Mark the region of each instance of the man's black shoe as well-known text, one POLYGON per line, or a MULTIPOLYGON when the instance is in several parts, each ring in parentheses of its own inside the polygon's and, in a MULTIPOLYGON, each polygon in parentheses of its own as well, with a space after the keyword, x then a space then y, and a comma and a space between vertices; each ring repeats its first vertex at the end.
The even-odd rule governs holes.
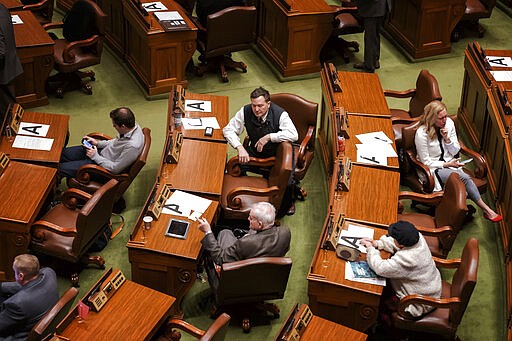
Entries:
POLYGON ((380 62, 378 59, 375 63, 375 69, 379 69, 380 67, 380 62))
POLYGON ((356 69, 359 69, 364 71, 365 72, 372 73, 375 71, 373 70, 372 70, 368 68, 367 68, 366 64, 362 63, 356 63, 352 66, 356 69))

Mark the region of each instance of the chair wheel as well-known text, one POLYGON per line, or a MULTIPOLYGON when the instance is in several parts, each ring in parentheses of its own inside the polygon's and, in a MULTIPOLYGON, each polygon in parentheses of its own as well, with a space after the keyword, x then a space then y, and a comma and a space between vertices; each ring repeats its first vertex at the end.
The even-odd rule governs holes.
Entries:
POLYGON ((63 98, 63 94, 64 92, 63 88, 57 88, 56 91, 56 96, 57 98, 61 98, 61 99, 63 98))
POLYGON ((87 83, 83 85, 84 92, 88 95, 92 95, 92 85, 91 85, 87 83))
POLYGON ((248 318, 244 318, 242 321, 242 328, 244 333, 249 333, 251 328, 250 321, 248 318))

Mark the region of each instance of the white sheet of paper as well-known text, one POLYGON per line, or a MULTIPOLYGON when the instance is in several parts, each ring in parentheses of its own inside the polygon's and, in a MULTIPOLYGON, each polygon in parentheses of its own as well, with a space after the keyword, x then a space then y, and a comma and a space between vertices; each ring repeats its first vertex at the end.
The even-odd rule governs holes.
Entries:
POLYGON ((374 142, 371 143, 357 144, 356 145, 357 150, 361 150, 361 152, 366 151, 375 151, 375 153, 382 153, 387 157, 398 157, 397 153, 396 152, 393 148, 392 144, 388 143, 374 142))
POLYGON ((18 134, 43 137, 47 136, 47 135, 50 125, 45 124, 33 123, 25 122, 21 122, 19 127, 18 134))
POLYGON ((155 12, 154 14, 157 18, 157 19, 161 21, 168 20, 183 20, 183 17, 176 11, 169 11, 165 12, 155 12))
POLYGON ((195 100, 185 100, 185 110, 188 111, 192 111, 203 112, 207 113, 211 112, 211 101, 195 100))
POLYGON ((345 267, 345 279, 352 281, 364 283, 373 284, 382 286, 386 286, 386 279, 384 278, 355 278, 351 267, 350 262, 346 262, 345 267))
POLYGON ((203 117, 201 118, 182 118, 182 124, 184 129, 186 130, 190 129, 191 130, 197 129, 197 130, 201 129, 203 130, 207 127, 211 127, 215 129, 220 129, 220 127, 215 117, 203 117))
POLYGON ((13 25, 16 24, 23 24, 23 22, 19 15, 13 15, 12 14, 11 19, 13 25))
MULTIPOLYGON (((365 227, 351 224, 349 224, 347 230, 341 230, 340 237, 337 244, 341 244, 353 247, 352 245, 341 238, 342 236, 347 237, 351 237, 368 238, 373 239, 374 235, 374 230, 370 228, 365 227)), ((357 241, 356 244, 362 253, 366 253, 366 248, 357 241)))
POLYGON ((166 202, 164 208, 163 207, 162 213, 166 214, 170 214, 188 217, 193 220, 197 219, 197 215, 198 213, 202 214, 207 210, 212 201, 189 193, 178 190, 176 190, 166 202), (166 207, 165 206, 173 206, 173 209, 166 207))
POLYGON ((39 137, 25 136, 21 135, 17 135, 14 141, 12 146, 15 148, 27 149, 38 150, 43 150, 50 151, 54 140, 54 139, 39 137))
POLYGON ((496 82, 497 81, 501 82, 508 81, 506 82, 512 81, 512 71, 490 71, 492 75, 496 82))
POLYGON ((367 150, 357 149, 357 162, 380 166, 387 166, 387 158, 384 154, 374 150, 367 150))
POLYGON ((377 132, 372 132, 363 134, 359 134, 355 136, 364 144, 364 143, 381 142, 386 143, 390 143, 394 142, 382 131, 379 131, 377 132))
POLYGON ((486 58, 489 63, 491 67, 512 67, 512 58, 510 57, 496 56, 486 56, 486 58))
POLYGON ((167 10, 167 8, 163 3, 159 2, 149 2, 147 3, 142 3, 142 7, 148 12, 160 11, 167 10))

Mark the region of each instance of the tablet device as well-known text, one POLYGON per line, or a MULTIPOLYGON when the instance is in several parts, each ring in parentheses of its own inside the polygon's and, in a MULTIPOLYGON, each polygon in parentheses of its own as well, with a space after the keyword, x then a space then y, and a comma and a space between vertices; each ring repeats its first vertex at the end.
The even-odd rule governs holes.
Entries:
POLYGON ((183 239, 186 239, 187 233, 188 235, 189 222, 181 220, 173 219, 171 219, 165 234, 167 236, 183 239))

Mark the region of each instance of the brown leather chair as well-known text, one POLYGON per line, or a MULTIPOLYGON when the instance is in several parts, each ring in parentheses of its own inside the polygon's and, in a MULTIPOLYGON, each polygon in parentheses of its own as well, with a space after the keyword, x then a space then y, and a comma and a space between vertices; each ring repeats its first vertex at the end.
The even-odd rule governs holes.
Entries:
POLYGON ((52 22, 53 13, 54 5, 54 1, 50 0, 32 1, 26 0, 22 1, 23 5, 23 10, 30 10, 34 15, 40 24, 44 25, 52 22))
MULTIPOLYGON (((143 128, 142 131, 144 135, 144 145, 141 153, 136 161, 127 169, 124 172, 117 174, 112 173, 99 165, 93 164, 84 165, 78 170, 75 178, 68 178, 67 185, 71 188, 77 188, 88 193, 92 194, 106 182, 111 179, 116 179, 119 183, 115 197, 113 212, 120 213, 126 206, 123 195, 143 167, 146 163, 151 143, 151 130, 148 128, 143 128)), ((112 137, 96 132, 87 135, 99 140, 108 140, 112 137)))
POLYGON ((263 201, 272 203, 278 212, 292 171, 292 143, 284 142, 279 144, 276 156, 264 159, 260 159, 251 157, 248 166, 263 167, 267 167, 271 166, 268 179, 260 176, 242 175, 237 155, 229 160, 227 166, 227 172, 224 176, 223 185, 220 203, 223 211, 223 218, 229 220, 246 220, 252 207, 255 203, 263 201))
POLYGON ((48 92, 56 92, 58 98, 62 98, 65 90, 81 88, 88 94, 92 95, 92 86, 83 78, 90 78, 93 82, 95 79, 95 74, 92 70, 88 71, 79 71, 81 69, 95 65, 100 64, 103 47, 103 43, 105 28, 106 16, 98 5, 90 0, 78 0, 73 5, 64 22, 52 23, 43 26, 46 30, 62 28, 64 38, 55 40, 54 51, 54 67, 59 73, 48 78, 47 83, 48 92))
POLYGON ((385 90, 384 95, 388 97, 397 98, 410 98, 409 102, 409 106, 407 110, 390 108, 393 124, 393 128, 395 136, 395 141, 399 150, 402 144, 402 129, 403 127, 420 119, 424 112, 424 107, 433 100, 442 100, 437 80, 428 70, 424 69, 419 72, 416 82, 416 87, 405 91, 385 90))
MULTIPOLYGON (((401 168, 401 183, 410 187, 413 191, 421 193, 432 193, 434 189, 434 175, 430 172, 429 168, 417 159, 417 153, 415 143, 415 137, 416 131, 420 125, 419 121, 402 128, 402 144, 404 152, 401 168)), ((465 146, 459 138, 459 143, 461 147, 460 153, 465 155, 469 158, 474 158, 470 170, 464 167, 464 171, 470 175, 473 181, 481 193, 485 193, 487 189, 487 163, 483 156, 465 146)), ((450 116, 454 121, 457 125, 457 116, 450 116)))
MULTIPOLYGON (((318 108, 318 104, 307 100, 295 94, 283 93, 271 94, 271 102, 275 103, 287 111, 295 126, 298 132, 298 138, 297 142, 293 144, 294 149, 295 167, 294 177, 297 184, 303 180, 310 165, 313 159, 315 145, 316 127, 318 108)), ((306 191, 300 191, 303 195, 302 199, 306 195, 306 191)))
POLYGON ((255 38, 256 16, 256 7, 252 6, 233 6, 207 16, 206 28, 204 28, 197 22, 199 29, 197 41, 197 48, 201 55, 199 57, 200 64, 196 69, 196 73, 201 76, 207 71, 216 71, 220 68, 222 82, 228 82, 228 78, 226 68, 237 69, 241 69, 244 73, 247 72, 247 65, 242 62, 234 62, 229 55, 233 52, 250 49, 255 38))
POLYGON ((465 7, 464 15, 454 29, 451 36, 451 40, 456 42, 457 41, 464 36, 464 32, 468 29, 472 31, 476 32, 478 37, 481 38, 483 37, 485 30, 479 23, 479 19, 486 18, 490 17, 494 8, 496 4, 496 0, 466 0, 465 7))
POLYGON ((407 221, 413 224, 423 234, 433 256, 442 258, 446 258, 452 247, 458 233, 462 227, 468 210, 466 198, 466 190, 464 185, 457 174, 453 173, 448 178, 446 182, 444 191, 431 194, 422 194, 411 192, 401 192, 398 199, 411 199, 418 202, 431 205, 435 205, 435 216, 433 217, 427 214, 410 212, 399 214, 397 219, 407 221))
POLYGON ((441 298, 433 298, 428 296, 416 295, 409 295, 400 300, 397 312, 392 314, 392 322, 394 326, 402 331, 403 336, 409 336, 409 340, 458 340, 456 332, 469 302, 477 281, 479 254, 478 240, 474 238, 470 238, 466 243, 460 259, 446 260, 438 259, 434 258, 438 267, 456 268, 451 284, 445 281, 442 282, 442 291, 441 298), (437 308, 425 315, 417 319, 410 319, 405 311, 406 306, 413 303, 428 304, 437 308))
POLYGON ((359 52, 359 43, 356 41, 348 41, 342 38, 343 35, 360 33, 364 32, 363 22, 354 15, 357 11, 357 8, 354 3, 341 1, 341 6, 330 5, 336 13, 334 19, 333 26, 333 30, 321 53, 321 59, 325 61, 328 53, 332 50, 336 51, 343 59, 345 63, 349 63, 350 59, 351 51, 359 52))
POLYGON ((225 339, 231 317, 225 313, 221 313, 206 331, 200 329, 181 319, 170 319, 165 326, 166 331, 164 336, 159 337, 156 341, 163 341, 167 340, 176 341, 180 340, 181 334, 173 328, 176 328, 183 331, 202 341, 221 341, 225 339))
MULTIPOLYGON (((35 252, 55 257, 74 264, 81 263, 87 264, 92 263, 97 265, 103 270, 105 262, 101 256, 88 256, 87 251, 104 231, 110 219, 118 184, 118 180, 112 179, 100 188, 92 195, 77 189, 72 188, 63 193, 62 202, 51 209, 39 220, 33 223, 31 230, 31 236, 30 249, 35 252)), ((78 276, 73 272, 72 279, 78 276)), ((75 286, 78 281, 74 280, 75 286)))
POLYGON ((241 318, 242 326, 243 330, 247 332, 251 329, 251 315, 255 312, 267 311, 273 314, 273 318, 279 317, 279 309, 275 304, 263 303, 267 300, 283 299, 292 265, 292 258, 280 257, 258 257, 234 262, 226 263, 221 266, 218 276, 214 281, 217 281, 212 286, 215 298, 215 310, 213 314, 216 315, 224 311, 229 311, 231 316, 241 318))
POLYGON ((27 338, 27 341, 38 341, 45 340, 51 336, 55 331, 56 326, 60 323, 67 314, 74 300, 78 293, 78 289, 74 287, 71 287, 64 293, 56 303, 42 318, 31 330, 27 338))

